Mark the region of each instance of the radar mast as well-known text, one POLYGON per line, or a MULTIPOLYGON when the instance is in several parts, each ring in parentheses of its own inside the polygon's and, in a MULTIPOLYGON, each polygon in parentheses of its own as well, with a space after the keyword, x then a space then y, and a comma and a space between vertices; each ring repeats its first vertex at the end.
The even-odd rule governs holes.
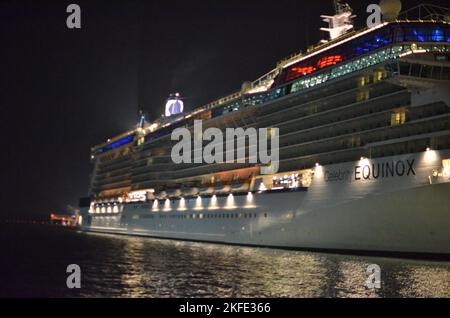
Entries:
POLYGON ((322 15, 321 17, 324 22, 328 23, 329 27, 327 28, 321 28, 321 30, 329 33, 329 40, 321 40, 323 42, 327 42, 330 40, 333 40, 345 34, 350 31, 354 29, 353 19, 357 16, 353 15, 353 10, 348 3, 344 3, 340 0, 335 0, 334 3, 335 11, 335 15, 331 16, 322 15))

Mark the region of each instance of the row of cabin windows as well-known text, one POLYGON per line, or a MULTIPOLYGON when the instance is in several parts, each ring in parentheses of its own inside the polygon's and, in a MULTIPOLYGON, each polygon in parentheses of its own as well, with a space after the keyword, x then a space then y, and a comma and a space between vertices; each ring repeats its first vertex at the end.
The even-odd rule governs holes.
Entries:
MULTIPOLYGON (((157 216, 161 219, 250 219, 259 217, 257 213, 207 213, 205 214, 201 213, 199 214, 171 214, 167 215, 161 214, 157 216)), ((264 212, 263 217, 268 219, 268 214, 264 212)))

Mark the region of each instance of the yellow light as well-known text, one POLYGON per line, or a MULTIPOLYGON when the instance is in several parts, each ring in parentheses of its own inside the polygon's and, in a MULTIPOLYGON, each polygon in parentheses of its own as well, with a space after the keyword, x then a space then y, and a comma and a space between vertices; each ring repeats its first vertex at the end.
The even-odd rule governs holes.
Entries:
POLYGON ((185 211, 186 209, 185 199, 183 198, 181 198, 179 202, 179 206, 178 210, 181 211, 185 211))
POLYGON ((211 198, 210 205, 208 209, 213 210, 214 210, 219 208, 217 202, 217 196, 214 194, 211 198))
POLYGON ((196 204, 194 210, 201 210, 202 208, 202 200, 201 196, 198 196, 196 200, 196 204))
POLYGON ((314 170, 314 175, 317 177, 323 177, 324 173, 323 169, 323 165, 322 167, 320 164, 318 166, 317 164, 314 170))
POLYGON ((248 192, 247 199, 247 204, 252 204, 253 202, 253 196, 252 192, 248 192))
POLYGON ((235 203, 234 197, 232 193, 230 193, 227 198, 225 209, 234 209, 236 208, 235 203))
POLYGON ((446 159, 442 161, 443 167, 443 173, 444 177, 449 177, 450 175, 450 159, 446 159))
POLYGON ((158 211, 159 209, 159 204, 158 200, 154 200, 152 208, 153 211, 158 211))
POLYGON ((249 209, 256 208, 256 206, 254 204, 254 197, 252 192, 248 192, 248 194, 246 200, 246 205, 244 207, 245 209, 249 209))
POLYGON ((429 163, 436 161, 437 157, 437 153, 429 148, 428 147, 425 153, 425 157, 424 157, 426 162, 429 163))
POLYGON ((258 191, 262 192, 267 191, 267 189, 264 183, 265 182, 261 182, 260 187, 259 185, 258 191))
POLYGON ((365 157, 361 157, 359 165, 360 164, 362 166, 366 166, 370 164, 370 163, 369 159, 365 157))
POLYGON ((169 198, 168 200, 167 198, 165 202, 164 209, 165 211, 169 211, 171 210, 171 206, 169 198))

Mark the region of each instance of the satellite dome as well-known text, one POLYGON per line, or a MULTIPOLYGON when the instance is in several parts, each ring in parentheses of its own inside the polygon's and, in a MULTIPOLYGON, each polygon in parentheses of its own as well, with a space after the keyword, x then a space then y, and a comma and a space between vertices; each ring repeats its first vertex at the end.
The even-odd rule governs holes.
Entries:
POLYGON ((400 0, 380 0, 380 5, 384 20, 390 22, 397 20, 398 17, 402 8, 402 5, 400 0))

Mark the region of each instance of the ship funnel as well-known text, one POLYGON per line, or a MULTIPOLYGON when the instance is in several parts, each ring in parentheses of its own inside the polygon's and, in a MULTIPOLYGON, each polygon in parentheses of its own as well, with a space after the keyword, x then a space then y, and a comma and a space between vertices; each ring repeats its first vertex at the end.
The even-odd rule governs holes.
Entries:
POLYGON ((380 2, 380 6, 383 16, 384 21, 391 22, 395 21, 397 20, 399 15, 402 8, 402 5, 400 0, 381 0, 380 2))

